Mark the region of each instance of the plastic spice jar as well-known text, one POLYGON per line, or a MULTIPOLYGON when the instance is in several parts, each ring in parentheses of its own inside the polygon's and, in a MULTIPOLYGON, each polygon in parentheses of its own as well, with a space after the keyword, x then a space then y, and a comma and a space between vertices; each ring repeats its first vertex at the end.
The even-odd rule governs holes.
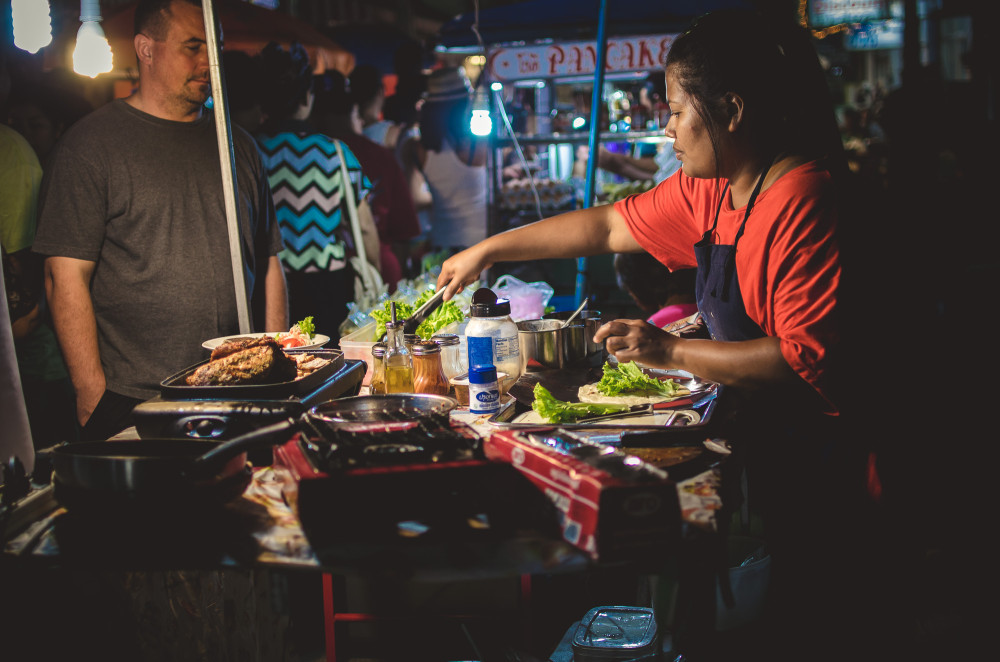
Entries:
POLYGON ((468 363, 470 367, 491 365, 515 380, 520 376, 520 346, 517 326, 510 317, 510 301, 505 299, 498 299, 493 291, 488 288, 480 288, 473 296, 470 308, 470 320, 466 328, 466 336, 468 348, 468 363))
POLYGON ((458 334, 436 334, 431 339, 441 347, 441 358, 443 370, 445 375, 449 380, 466 371, 462 366, 461 357, 461 343, 458 334))
POLYGON ((500 395, 497 377, 497 369, 491 365, 476 365, 469 370, 469 412, 475 414, 493 414, 500 410, 500 395))
POLYGON ((443 370, 441 358, 442 353, 440 345, 433 341, 415 342, 412 346, 413 378, 414 392, 447 396, 450 389, 450 383, 443 370))

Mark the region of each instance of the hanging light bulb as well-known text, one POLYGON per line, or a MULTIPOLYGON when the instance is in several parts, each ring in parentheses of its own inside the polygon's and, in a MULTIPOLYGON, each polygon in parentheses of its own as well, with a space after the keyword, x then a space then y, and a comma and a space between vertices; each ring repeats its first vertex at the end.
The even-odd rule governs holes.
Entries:
POLYGON ((474 136, 487 136, 491 134, 493 125, 490 115, 489 100, 485 90, 480 88, 476 93, 473 101, 472 116, 470 122, 470 129, 474 136))
POLYGON ((112 51, 104 33, 99 24, 102 19, 100 12, 99 0, 81 0, 81 25, 78 33, 76 46, 73 55, 73 68, 76 73, 94 78, 100 74, 111 71, 113 65, 112 51))
POLYGON ((51 43, 52 39, 51 27, 50 8, 48 0, 12 0, 11 8, 14 42, 17 47, 32 54, 51 43))

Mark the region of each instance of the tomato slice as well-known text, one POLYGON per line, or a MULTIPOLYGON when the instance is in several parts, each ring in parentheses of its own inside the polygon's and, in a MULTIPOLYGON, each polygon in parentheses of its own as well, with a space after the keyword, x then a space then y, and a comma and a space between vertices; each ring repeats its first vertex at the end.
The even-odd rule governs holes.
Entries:
POLYGON ((304 346, 306 343, 299 337, 293 336, 289 336, 284 338, 279 341, 283 348, 290 348, 304 346))

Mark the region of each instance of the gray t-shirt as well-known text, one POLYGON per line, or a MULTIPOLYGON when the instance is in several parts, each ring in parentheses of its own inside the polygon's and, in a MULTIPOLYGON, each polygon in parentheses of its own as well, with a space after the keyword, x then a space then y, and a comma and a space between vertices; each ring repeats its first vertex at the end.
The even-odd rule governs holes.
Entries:
MULTIPOLYGON (((208 112, 197 122, 176 122, 155 118, 117 99, 77 122, 59 143, 43 177, 37 234, 32 250, 45 255, 69 257, 96 262, 90 289, 97 323, 99 348, 108 390, 142 399, 156 396, 161 380, 203 359, 202 341, 239 332, 217 139, 213 116, 208 112)), ((235 125, 232 132, 237 174, 237 190, 247 288, 261 301, 267 260, 283 248, 266 175, 255 142, 235 125)))

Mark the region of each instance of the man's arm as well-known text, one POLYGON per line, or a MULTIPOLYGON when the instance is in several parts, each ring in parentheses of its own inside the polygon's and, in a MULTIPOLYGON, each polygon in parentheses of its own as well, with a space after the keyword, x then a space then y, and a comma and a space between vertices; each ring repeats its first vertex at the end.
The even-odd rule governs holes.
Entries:
POLYGON ((105 391, 106 383, 98 347, 96 322, 89 288, 96 262, 65 257, 48 257, 45 262, 45 286, 55 329, 76 394, 77 417, 81 425, 86 424, 105 391))
POLYGON ((287 287, 283 269, 280 260, 277 256, 270 256, 265 279, 265 330, 272 331, 282 331, 288 329, 290 325, 288 317, 287 287))

